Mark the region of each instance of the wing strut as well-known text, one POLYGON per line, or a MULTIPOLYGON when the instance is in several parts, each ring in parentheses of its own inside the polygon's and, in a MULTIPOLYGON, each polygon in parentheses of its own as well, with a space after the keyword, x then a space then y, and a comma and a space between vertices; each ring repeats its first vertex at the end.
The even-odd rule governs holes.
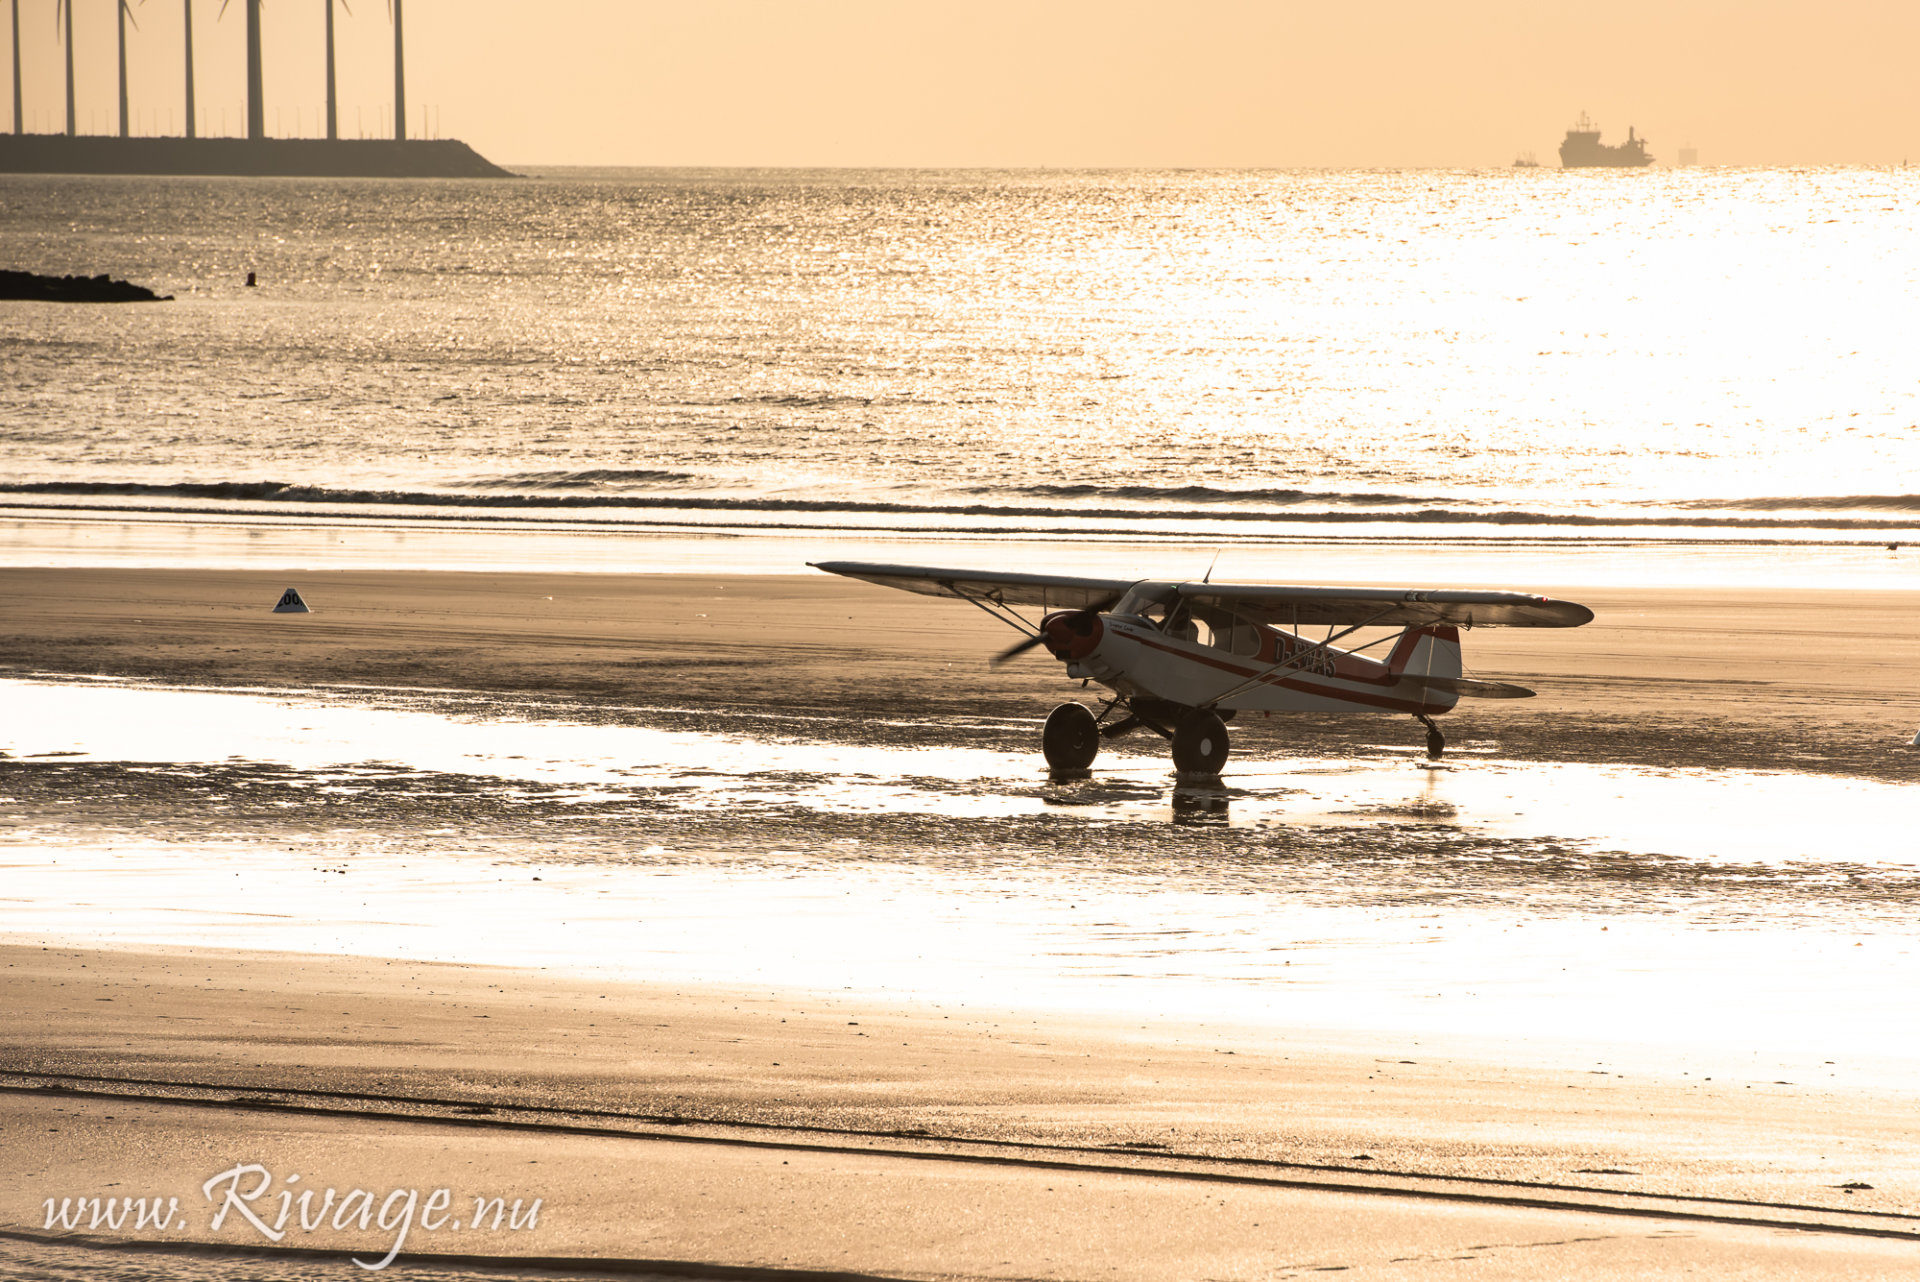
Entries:
POLYGON ((1347 627, 1335 633, 1330 625, 1328 637, 1256 674, 1215 697, 1203 706, 1210 710, 1223 701, 1265 681, 1274 674, 1297 666, 1312 654, 1330 648, 1334 642, 1372 625, 1379 619, 1393 612, 1390 608, 1378 612, 1367 621, 1347 627))
POLYGON ((962 590, 952 583, 944 584, 953 595, 981 609, 993 617, 1024 633, 1030 638, 1038 638, 1040 634, 1038 627, 1030 623, 1001 602, 996 602, 986 597, 977 597, 962 590))
MULTIPOLYGON (((977 596, 967 592, 951 581, 943 581, 942 585, 953 595, 973 605, 1024 634, 1022 639, 998 653, 989 660, 989 666, 997 667, 1041 644, 1045 638, 1042 630, 1001 601, 993 599, 990 595, 977 596)), ((1096 615, 1111 607, 1120 597, 1116 594, 1082 609, 1076 613, 1096 615)))

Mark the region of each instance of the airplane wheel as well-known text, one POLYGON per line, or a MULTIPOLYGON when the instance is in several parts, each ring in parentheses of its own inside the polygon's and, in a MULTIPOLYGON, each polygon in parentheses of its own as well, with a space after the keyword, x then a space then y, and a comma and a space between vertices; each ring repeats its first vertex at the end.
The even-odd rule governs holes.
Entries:
POLYGON ((1082 770, 1088 768, 1096 758, 1101 742, 1095 715, 1082 704, 1069 702, 1057 706, 1048 716, 1043 731, 1043 754, 1049 766, 1056 770, 1082 770))
POLYGON ((1442 732, 1429 717, 1419 716, 1418 718, 1426 728, 1426 755, 1431 760, 1439 760, 1444 752, 1446 741, 1442 732))
POLYGON ((1187 774, 1218 775, 1227 760, 1229 749, 1228 735, 1223 720, 1212 712, 1196 710, 1182 719, 1176 728, 1172 742, 1172 756, 1177 770, 1187 774))

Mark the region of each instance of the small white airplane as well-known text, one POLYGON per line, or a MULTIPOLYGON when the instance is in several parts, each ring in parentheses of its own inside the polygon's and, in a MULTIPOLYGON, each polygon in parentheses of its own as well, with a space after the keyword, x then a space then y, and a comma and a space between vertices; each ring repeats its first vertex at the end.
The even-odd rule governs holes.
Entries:
POLYGON ((1229 753, 1225 722, 1239 712, 1395 713, 1409 715, 1426 727, 1428 757, 1442 754, 1446 740, 1431 718, 1450 711, 1461 697, 1524 698, 1534 693, 1520 686, 1463 676, 1459 629, 1480 626, 1576 627, 1593 620, 1592 610, 1574 603, 1521 593, 1448 589, 1409 590, 1121 580, 846 562, 821 562, 812 568, 907 591, 967 601, 1028 635, 992 659, 996 665, 1039 645, 1065 664, 1067 677, 1099 683, 1114 692, 1097 713, 1080 702, 1062 703, 1046 719, 1042 743, 1045 759, 1055 772, 1083 771, 1092 765, 1102 741, 1144 727, 1169 739, 1175 768, 1186 775, 1217 776, 1229 753), (1395 630, 1349 650, 1333 644, 1369 627, 1395 630), (1034 623, 1014 607, 1038 607, 1042 616, 1034 623), (1301 629, 1323 626, 1326 636, 1310 640, 1301 629), (1383 660, 1362 652, 1391 645, 1383 660))

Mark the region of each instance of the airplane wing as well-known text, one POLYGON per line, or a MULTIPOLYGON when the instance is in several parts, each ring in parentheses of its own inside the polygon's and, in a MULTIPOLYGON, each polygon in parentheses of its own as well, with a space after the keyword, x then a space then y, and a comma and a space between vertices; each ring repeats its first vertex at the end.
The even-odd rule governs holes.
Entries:
POLYGON ((1185 583, 1177 590, 1190 601, 1217 606, 1257 622, 1283 627, 1298 625, 1372 625, 1397 627, 1429 625, 1563 627, 1581 626, 1594 618, 1592 610, 1574 603, 1521 593, 1454 589, 1379 589, 1185 583))
POLYGON ((891 565, 859 562, 807 563, 822 571, 927 595, 980 599, 1004 605, 1030 605, 1053 609, 1081 609, 1111 601, 1126 592, 1136 580, 1109 579, 891 565))

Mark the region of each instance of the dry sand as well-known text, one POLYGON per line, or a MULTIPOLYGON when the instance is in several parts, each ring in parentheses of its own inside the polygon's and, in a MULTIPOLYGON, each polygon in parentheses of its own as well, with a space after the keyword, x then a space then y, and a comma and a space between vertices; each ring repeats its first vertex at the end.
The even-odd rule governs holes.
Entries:
MULTIPOLYGON (((39 1230, 41 1199, 115 1184, 185 1190, 237 1160, 321 1170, 341 1185, 443 1185, 548 1198, 548 1227, 489 1253, 619 1257, 923 1277, 1272 1276, 1339 1267, 1366 1277, 1449 1276, 1920 1276, 1920 1151, 1910 1094, 1754 1081, 1640 1080, 1298 1030, 1277 1038, 1152 1018, 1129 1023, 941 1010, 875 999, 611 985, 484 969, 219 952, 144 953, 0 948, 0 1051, 8 1143, 0 1206, 6 1229, 39 1230)), ((826 578, 0 569, 0 658, 11 673, 100 674, 219 685, 370 684, 568 699, 669 726, 806 724, 809 734, 866 741, 938 733, 954 743, 1028 744, 1034 720, 1069 690, 1040 658, 990 671, 981 660, 1008 636, 969 608, 826 578), (308 617, 268 613, 289 584, 315 607, 308 617)), ((1485 631, 1467 639, 1473 670, 1537 686, 1539 700, 1465 708, 1450 731, 1514 757, 1826 771, 1908 781, 1916 709, 1900 700, 1920 654, 1910 593, 1564 590, 1597 610, 1598 622, 1575 632, 1485 631)), ((1320 750, 1381 732, 1306 718, 1287 730, 1320 750)), ((446 1236, 410 1244, 408 1254, 473 1250, 446 1236)))
MULTIPOLYGON (((1886 1204, 1915 1201, 1920 1163, 1901 1098, 1522 1069, 1444 1057, 1407 1062, 1310 1034, 1258 1039, 1155 1017, 1140 1024, 933 1010, 863 999, 586 983, 493 969, 262 954, 79 951, 0 947, 1 1113, 12 1140, 0 1190, 6 1230, 44 1232, 43 1198, 102 1192, 180 1197, 180 1230, 156 1238, 266 1245, 238 1220, 213 1233, 202 1182, 241 1161, 327 1185, 546 1198, 540 1229, 515 1235, 418 1234, 410 1253, 639 1258, 933 1277, 1264 1277, 1327 1267, 1398 1278, 1445 1261, 1456 1276, 1878 1275, 1920 1266, 1920 1222, 1886 1204)), ((382 1251, 392 1237, 378 1232, 295 1234, 286 1244, 382 1251)))

